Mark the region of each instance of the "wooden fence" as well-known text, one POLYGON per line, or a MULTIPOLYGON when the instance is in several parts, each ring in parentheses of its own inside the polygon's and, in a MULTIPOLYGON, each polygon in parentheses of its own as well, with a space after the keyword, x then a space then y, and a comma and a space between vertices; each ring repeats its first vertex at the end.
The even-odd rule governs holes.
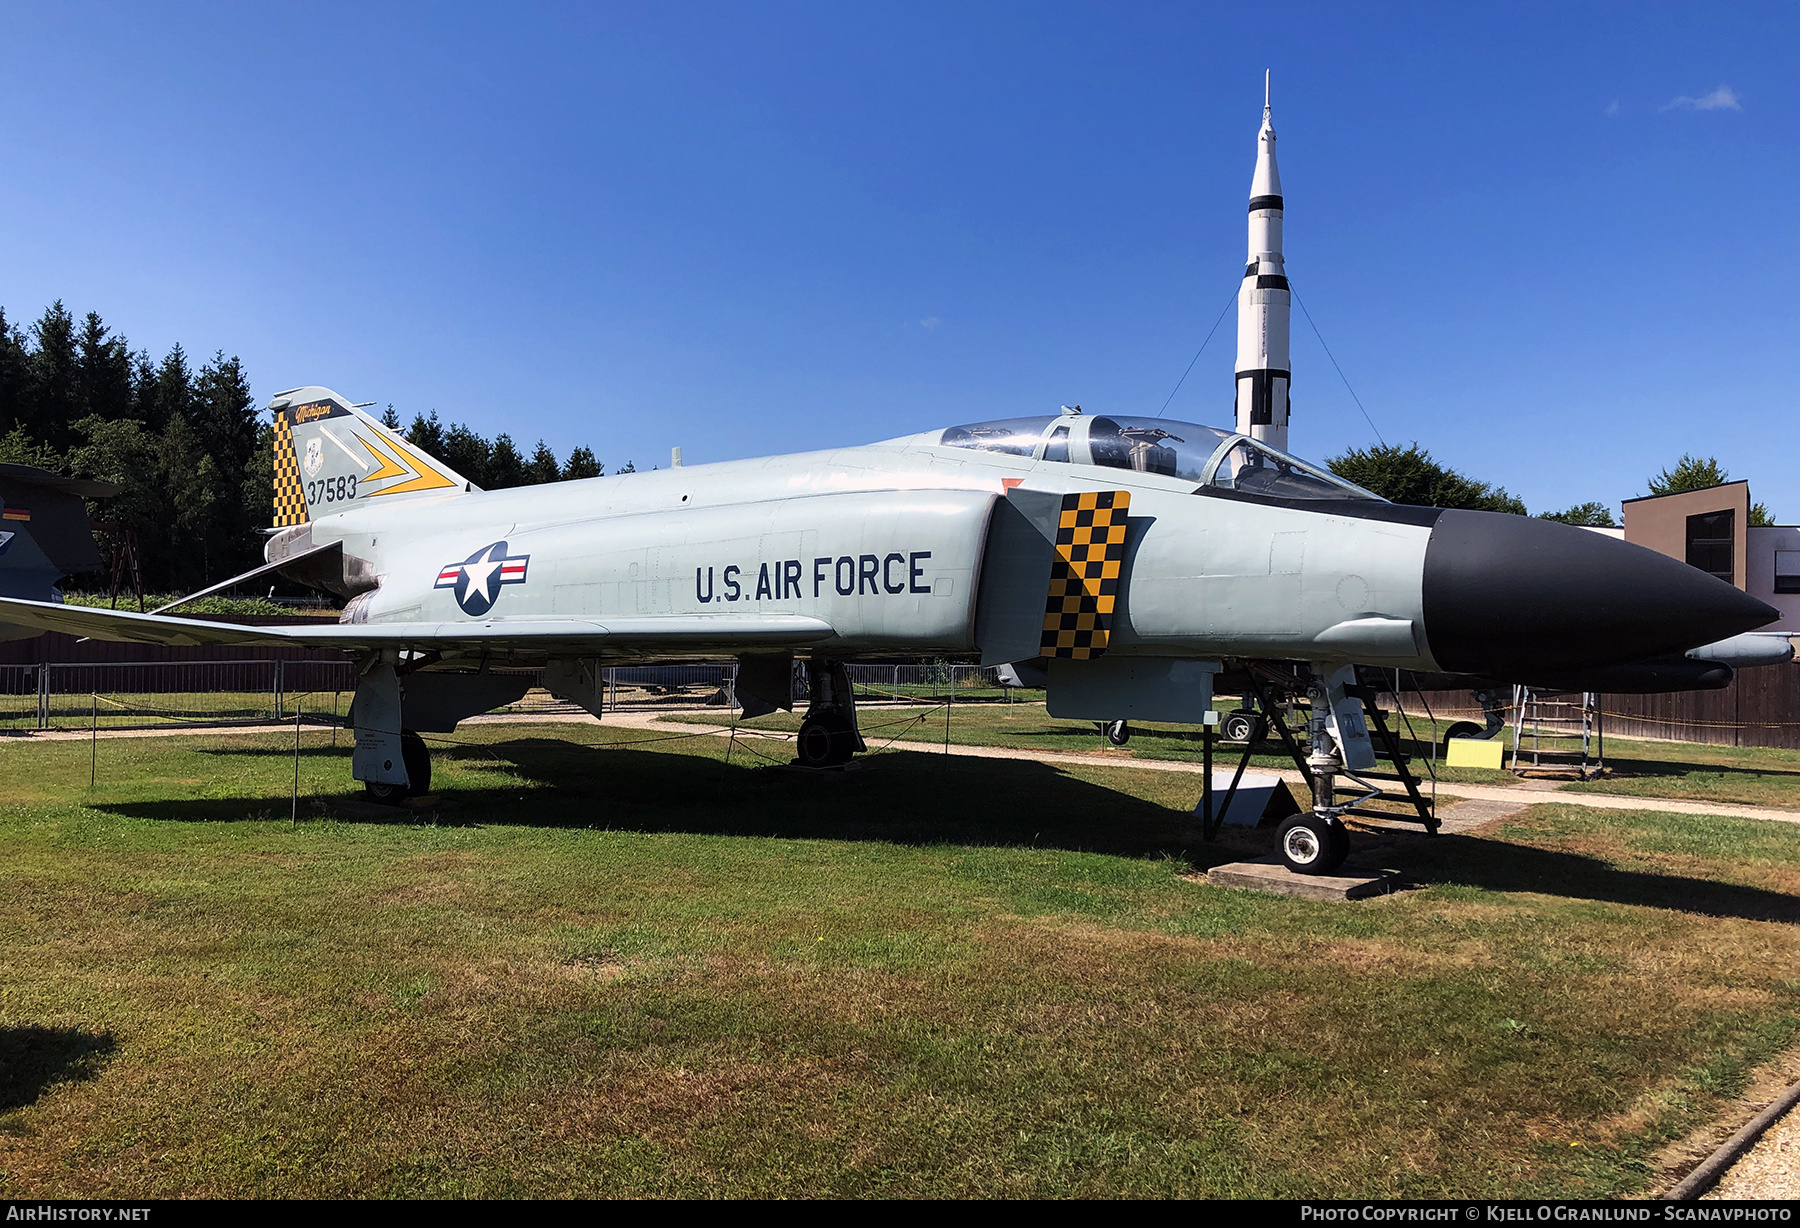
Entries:
MULTIPOLYGON (((1730 686, 1719 690, 1650 694, 1604 694, 1599 698, 1607 737, 1658 739, 1734 746, 1800 749, 1800 666, 1799 662, 1739 670, 1730 686)), ((1429 691, 1424 694, 1436 716, 1478 720, 1482 718, 1468 691, 1429 691)), ((1417 694, 1407 690, 1401 699, 1409 711, 1422 711, 1417 694)))

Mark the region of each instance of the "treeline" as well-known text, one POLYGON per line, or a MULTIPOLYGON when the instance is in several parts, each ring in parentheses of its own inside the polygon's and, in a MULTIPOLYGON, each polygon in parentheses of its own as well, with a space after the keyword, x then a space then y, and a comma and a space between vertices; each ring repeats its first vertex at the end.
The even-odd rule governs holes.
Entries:
MULTIPOLYGON (((95 520, 129 529, 135 538, 145 590, 184 593, 248 570, 262 562, 262 529, 272 523, 272 429, 253 401, 248 376, 239 360, 218 350, 197 368, 179 343, 160 359, 132 346, 91 310, 78 320, 59 300, 27 327, 14 323, 0 308, 0 461, 32 465, 60 474, 98 479, 120 485, 121 495, 92 505, 95 520)), ((490 441, 465 425, 444 426, 435 412, 415 417, 405 436, 487 490, 603 474, 605 469, 588 447, 577 447, 563 463, 542 440, 527 458, 505 433, 490 441)), ((110 576, 78 578, 86 587, 106 587, 110 576)), ((390 405, 383 420, 399 431, 400 419, 390 405)))
MULTIPOLYGON (((408 441, 444 462, 478 486, 490 490, 566 480, 604 476, 604 466, 589 447, 574 448, 566 462, 561 462, 541 438, 529 458, 522 455, 508 433, 499 434, 491 442, 463 424, 445 427, 434 410, 428 416, 416 415, 403 434, 408 441)), ((383 416, 384 426, 400 432, 400 419, 390 404, 383 416)), ((635 466, 628 462, 617 471, 621 473, 635 472, 635 466)))
POLYGON ((117 483, 123 492, 93 508, 96 518, 134 531, 146 587, 188 590, 249 568, 261 560, 257 528, 270 522, 271 460, 269 433, 259 425, 247 377, 238 359, 218 351, 197 370, 180 344, 158 360, 109 329, 94 311, 77 321, 59 300, 26 329, 9 321, 0 309, 0 461, 34 465, 54 472, 117 483))
MULTIPOLYGON (((1440 464, 1415 442, 1407 446, 1379 445, 1363 449, 1352 448, 1326 462, 1333 473, 1393 502, 1422 506, 1499 512, 1528 515, 1524 502, 1501 487, 1477 480, 1440 464)), ((1647 480, 1650 494, 1657 495, 1707 488, 1729 482, 1729 473, 1713 458, 1698 458, 1684 454, 1677 463, 1647 480)), ((1592 500, 1563 509, 1538 513, 1538 517, 1578 526, 1619 527, 1608 504, 1592 500)), ((1775 523, 1767 505, 1757 502, 1749 508, 1749 525, 1757 526, 1775 523)))

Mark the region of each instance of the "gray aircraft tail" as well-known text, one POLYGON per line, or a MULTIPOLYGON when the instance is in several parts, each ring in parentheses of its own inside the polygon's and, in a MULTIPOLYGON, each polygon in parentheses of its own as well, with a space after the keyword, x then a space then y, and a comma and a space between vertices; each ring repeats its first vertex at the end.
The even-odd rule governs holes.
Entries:
POLYGON ((311 386, 276 394, 271 403, 274 418, 274 527, 280 528, 305 524, 320 517, 394 500, 424 495, 442 496, 479 490, 470 481, 325 387, 311 386))

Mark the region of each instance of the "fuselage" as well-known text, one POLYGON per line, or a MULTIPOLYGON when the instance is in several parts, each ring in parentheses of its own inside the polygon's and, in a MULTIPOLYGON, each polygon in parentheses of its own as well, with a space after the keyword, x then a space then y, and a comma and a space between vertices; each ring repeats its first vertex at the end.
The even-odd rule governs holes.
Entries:
POLYGON ((1703 644, 1765 621, 1734 589, 1649 552, 1555 524, 1389 504, 1279 454, 1249 452, 1261 470, 1245 469, 1243 438, 1189 423, 1136 431, 1135 453, 1102 454, 1099 417, 1078 424, 1076 448, 1057 447, 1056 419, 1044 419, 1037 444, 1005 450, 951 429, 863 446, 484 492, 424 496, 314 517, 313 543, 337 541, 379 581, 346 609, 346 620, 376 624, 577 620, 750 612, 804 614, 829 622, 835 636, 809 650, 837 658, 953 654, 992 664, 1035 656, 1045 611, 1043 530, 1030 519, 1032 502, 1083 491, 1128 491, 1129 523, 1108 654, 1173 658, 1263 658, 1488 673, 1624 661, 1703 644), (1607 588, 1667 585, 1681 588, 1678 610, 1651 592, 1623 605, 1607 588), (1481 640, 1510 623, 1531 651, 1482 653, 1481 640), (1456 536, 1458 554, 1494 557, 1445 559, 1444 543, 1456 536), (1244 480, 1281 469, 1291 481, 1244 480))

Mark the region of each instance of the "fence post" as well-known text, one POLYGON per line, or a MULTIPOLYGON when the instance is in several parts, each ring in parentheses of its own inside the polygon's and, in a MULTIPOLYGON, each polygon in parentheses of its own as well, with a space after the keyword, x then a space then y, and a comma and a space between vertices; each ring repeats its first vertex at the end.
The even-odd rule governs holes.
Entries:
POLYGON ((38 720, 38 727, 40 731, 48 729, 49 710, 48 687, 49 667, 48 663, 40 663, 37 668, 38 720))
POLYGON ((278 721, 282 719, 283 707, 284 662, 278 658, 274 663, 273 678, 273 719, 278 721))

